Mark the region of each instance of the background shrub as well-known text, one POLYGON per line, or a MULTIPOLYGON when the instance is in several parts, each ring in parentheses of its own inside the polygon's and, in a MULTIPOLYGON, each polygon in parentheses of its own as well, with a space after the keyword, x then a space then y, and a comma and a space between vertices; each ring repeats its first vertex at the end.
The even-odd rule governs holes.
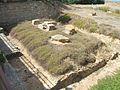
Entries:
POLYGON ((107 6, 103 6, 98 8, 100 9, 98 10, 101 10, 105 12, 109 11, 110 9, 111 8, 107 6))
POLYGON ((71 17, 67 14, 65 14, 58 17, 58 22, 61 22, 63 24, 68 23, 71 19, 71 17))

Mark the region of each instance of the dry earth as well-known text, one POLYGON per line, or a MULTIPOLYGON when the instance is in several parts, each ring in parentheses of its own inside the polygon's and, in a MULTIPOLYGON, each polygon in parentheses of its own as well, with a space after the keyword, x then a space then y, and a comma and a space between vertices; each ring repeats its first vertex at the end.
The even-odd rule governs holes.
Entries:
MULTIPOLYGON (((100 11, 95 11, 94 9, 88 8, 85 9, 78 5, 72 5, 72 7, 68 6, 70 9, 68 10, 63 10, 64 13, 68 13, 78 15, 84 17, 88 17, 93 19, 99 24, 106 24, 114 27, 115 28, 119 29, 120 25, 120 18, 113 16, 107 14, 107 13, 100 11), (97 14, 97 16, 93 17, 91 14, 94 12, 98 13, 97 14)), ((111 74, 115 73, 116 70, 120 68, 120 55, 118 58, 112 61, 109 61, 106 66, 93 73, 84 79, 79 82, 75 84, 73 84, 74 90, 88 90, 92 85, 97 84, 97 82, 98 80, 103 78, 109 75, 113 75, 111 74)), ((111 37, 100 34, 93 33, 90 35, 92 35, 97 38, 103 41, 107 46, 108 47, 114 52, 120 52, 120 40, 116 39, 114 39, 111 37)), ((117 6, 112 6, 112 8, 116 8, 116 7, 120 9, 119 5, 117 6)), ((86 31, 80 31, 87 34, 91 34, 86 32, 84 32, 86 31)), ((98 6, 93 6, 96 7, 98 6)))

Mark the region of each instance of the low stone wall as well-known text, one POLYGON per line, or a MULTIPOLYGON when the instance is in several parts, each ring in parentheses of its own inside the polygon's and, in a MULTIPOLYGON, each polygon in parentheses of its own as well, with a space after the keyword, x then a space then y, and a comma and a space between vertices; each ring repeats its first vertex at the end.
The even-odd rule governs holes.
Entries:
POLYGON ((78 82, 82 79, 94 72, 106 65, 108 60, 102 60, 100 61, 90 65, 85 68, 81 69, 82 70, 77 71, 65 76, 57 82, 57 84, 50 90, 59 90, 59 89, 67 87, 67 86, 76 82, 78 82))
POLYGON ((53 18, 57 16, 58 14, 59 16, 60 8, 58 2, 48 3, 49 2, 35 1, 28 1, 26 2, 7 3, 0 3, 0 27, 3 24, 9 23, 9 24, 13 23, 17 23, 22 21, 35 19, 38 18, 53 18))

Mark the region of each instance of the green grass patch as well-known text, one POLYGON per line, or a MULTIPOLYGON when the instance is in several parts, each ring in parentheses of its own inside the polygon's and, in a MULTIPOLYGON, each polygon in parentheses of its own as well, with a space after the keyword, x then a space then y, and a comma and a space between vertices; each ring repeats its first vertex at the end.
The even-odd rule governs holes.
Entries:
POLYGON ((114 76, 109 76, 103 79, 98 81, 98 84, 93 86, 90 90, 120 90, 120 71, 117 71, 117 74, 113 75, 114 76))

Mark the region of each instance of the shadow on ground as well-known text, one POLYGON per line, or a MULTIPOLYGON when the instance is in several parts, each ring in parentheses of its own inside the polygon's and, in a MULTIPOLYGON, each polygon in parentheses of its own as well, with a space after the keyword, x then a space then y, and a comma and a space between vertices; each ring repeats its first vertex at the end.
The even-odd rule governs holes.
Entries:
MULTIPOLYGON (((10 70, 9 71, 8 69, 9 75, 15 73, 16 74, 16 78, 17 76, 18 78, 14 84, 14 82, 11 84, 13 89, 16 90, 16 89, 21 90, 21 88, 25 88, 22 90, 46 90, 42 83, 41 83, 37 77, 33 74, 31 73, 33 72, 29 71, 29 69, 23 64, 19 58, 13 58, 15 59, 8 60, 14 72, 9 72, 10 70), (19 83, 17 82, 22 83, 20 85, 15 83, 19 83)), ((9 78, 9 79, 13 79, 11 78, 9 78)), ((14 79, 14 76, 13 78, 14 79)))

